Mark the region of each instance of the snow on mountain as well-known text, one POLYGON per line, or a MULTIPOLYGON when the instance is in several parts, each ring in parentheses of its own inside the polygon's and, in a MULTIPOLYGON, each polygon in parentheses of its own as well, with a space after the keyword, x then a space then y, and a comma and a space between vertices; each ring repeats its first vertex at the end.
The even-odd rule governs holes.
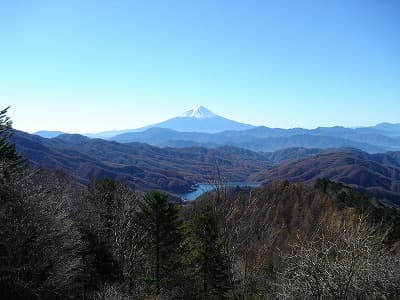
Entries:
POLYGON ((195 107, 190 110, 185 112, 181 115, 178 117, 185 118, 193 118, 202 119, 215 117, 218 116, 206 108, 200 105, 195 107))
MULTIPOLYGON (((239 130, 246 130, 254 127, 255 126, 234 121, 217 115, 203 106, 199 105, 189 110, 178 116, 159 123, 154 124, 133 130, 125 130, 122 134, 126 137, 125 133, 134 132, 142 132, 151 128, 160 128, 169 129, 181 132, 190 132, 215 133, 224 131, 239 130)), ((118 139, 119 134, 118 133, 111 137, 106 137, 112 139, 118 139)))
POLYGON ((190 110, 185 112, 177 117, 172 118, 165 121, 138 129, 137 131, 143 131, 148 129, 157 127, 162 128, 171 129, 176 131, 185 132, 192 132, 215 133, 224 131, 237 130, 243 130, 253 128, 254 126, 247 124, 237 122, 217 115, 212 112, 208 109, 200 105, 201 106, 197 106, 190 110))
MULTIPOLYGON (((254 126, 234 121, 217 115, 203 106, 199 105, 189 110, 178 116, 159 123, 136 129, 114 130, 96 133, 89 133, 83 135, 93 138, 109 139, 114 140, 121 135, 126 136, 126 134, 138 132, 142 132, 151 128, 160 128, 169 129, 181 132, 215 133, 225 131, 233 131, 244 130, 254 128, 254 126)), ((57 136, 58 134, 49 136, 52 137, 57 136)), ((58 133, 62 135, 62 132, 58 133)))

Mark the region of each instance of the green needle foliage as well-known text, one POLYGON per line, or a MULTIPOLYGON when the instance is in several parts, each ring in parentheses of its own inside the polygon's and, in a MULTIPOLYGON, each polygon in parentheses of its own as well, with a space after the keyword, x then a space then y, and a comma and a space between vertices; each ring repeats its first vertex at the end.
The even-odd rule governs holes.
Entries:
POLYGON ((47 176, 38 172, 25 176, 26 163, 17 153, 14 145, 8 141, 11 134, 11 122, 6 115, 8 108, 0 111, 0 299, 65 299, 79 291, 79 284, 76 279, 81 270, 81 260, 79 254, 81 246, 80 236, 75 225, 71 220, 70 211, 65 196, 67 188, 66 182, 58 182, 54 176, 47 176))
POLYGON ((168 291, 172 291, 179 283, 181 278, 180 274, 181 268, 180 247, 182 242, 181 225, 178 215, 178 206, 169 202, 169 198, 167 194, 162 192, 152 191, 144 197, 143 201, 139 203, 139 208, 136 217, 139 230, 143 232, 141 248, 145 257, 145 280, 149 288, 154 288, 158 296, 162 291, 164 295, 168 291))
POLYGON ((10 143, 9 139, 12 133, 12 123, 9 117, 6 115, 9 108, 8 107, 0 111, 0 180, 3 181, 8 179, 14 174, 20 173, 26 166, 25 161, 21 156, 16 153, 15 145, 10 143))
POLYGON ((187 252, 185 264, 190 271, 188 276, 193 278, 189 281, 194 284, 193 288, 188 290, 192 292, 189 298, 196 299, 224 299, 228 298, 228 293, 230 288, 229 278, 230 280, 228 263, 223 252, 223 245, 219 233, 218 216, 211 204, 207 202, 201 203, 199 208, 185 225, 185 234, 186 238, 185 245, 187 252))

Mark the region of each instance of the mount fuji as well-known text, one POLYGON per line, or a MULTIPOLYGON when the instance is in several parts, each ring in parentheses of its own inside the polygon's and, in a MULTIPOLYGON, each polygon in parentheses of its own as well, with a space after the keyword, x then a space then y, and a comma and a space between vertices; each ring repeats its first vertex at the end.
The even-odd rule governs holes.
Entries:
POLYGON ((212 112, 208 109, 203 106, 199 105, 191 109, 176 117, 167 120, 163 122, 144 127, 137 130, 138 131, 143 131, 152 128, 162 128, 169 129, 177 131, 186 132, 191 132, 214 133, 225 131, 235 130, 236 131, 249 129, 255 127, 248 124, 241 123, 219 116, 212 112))
POLYGON ((92 134, 87 134, 85 135, 91 138, 116 139, 121 135, 125 137, 131 133, 142 132, 154 128, 159 128, 168 129, 180 132, 216 133, 226 131, 239 131, 254 128, 255 126, 234 121, 217 115, 203 106, 199 105, 185 112, 178 116, 159 123, 136 129, 116 130, 103 132, 92 134))
POLYGON ((212 112, 206 108, 202 106, 196 106, 190 110, 185 112, 181 115, 178 117, 185 118, 192 118, 203 119, 216 117, 217 115, 212 112))

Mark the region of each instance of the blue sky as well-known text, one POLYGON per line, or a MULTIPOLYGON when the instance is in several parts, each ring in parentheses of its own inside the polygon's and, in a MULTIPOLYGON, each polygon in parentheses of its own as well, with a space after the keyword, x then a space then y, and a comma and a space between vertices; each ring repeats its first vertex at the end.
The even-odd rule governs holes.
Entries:
POLYGON ((338 0, 334 1, 300 0, 252 1, 218 0, 184 1, 172 0, 158 1, 110 0, 0 0, 0 106, 12 105, 10 113, 16 128, 28 131, 41 129, 62 130, 70 132, 93 132, 111 129, 134 128, 164 120, 200 104, 225 117, 248 123, 275 127, 360 126, 384 122, 400 122, 400 0, 338 0))

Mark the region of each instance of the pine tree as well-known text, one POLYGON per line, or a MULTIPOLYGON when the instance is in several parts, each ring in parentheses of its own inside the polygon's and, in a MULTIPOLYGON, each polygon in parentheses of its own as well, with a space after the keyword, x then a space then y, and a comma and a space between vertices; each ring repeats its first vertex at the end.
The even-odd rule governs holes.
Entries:
POLYGON ((185 225, 185 243, 186 255, 185 264, 189 270, 191 279, 190 281, 198 285, 193 287, 190 297, 198 299, 227 299, 230 287, 230 280, 228 263, 223 253, 223 246, 219 235, 218 224, 218 216, 212 205, 208 202, 200 203, 200 207, 185 225))
POLYGON ((0 111, 0 294, 2 299, 53 299, 68 298, 79 290, 81 284, 77 279, 81 265, 79 252, 81 243, 80 235, 75 225, 71 220, 67 199, 71 196, 61 187, 46 183, 49 178, 45 173, 36 172, 25 176, 26 161, 17 152, 15 146, 8 141, 12 134, 11 121, 6 115, 8 108, 0 111))
POLYGON ((19 155, 18 155, 14 144, 11 144, 9 141, 12 131, 12 123, 9 117, 6 115, 9 108, 8 107, 0 111, 0 182, 10 178, 13 175, 20 173, 25 167, 25 160, 19 155))
POLYGON ((145 255, 146 264, 147 282, 150 286, 155 288, 157 295, 168 290, 171 291, 177 286, 180 277, 179 272, 181 263, 180 250, 181 241, 182 241, 180 229, 180 221, 178 217, 178 206, 169 202, 169 198, 167 194, 162 192, 153 191, 146 195, 141 203, 139 203, 139 209, 136 215, 137 222, 140 229, 143 234, 142 248, 145 255))

